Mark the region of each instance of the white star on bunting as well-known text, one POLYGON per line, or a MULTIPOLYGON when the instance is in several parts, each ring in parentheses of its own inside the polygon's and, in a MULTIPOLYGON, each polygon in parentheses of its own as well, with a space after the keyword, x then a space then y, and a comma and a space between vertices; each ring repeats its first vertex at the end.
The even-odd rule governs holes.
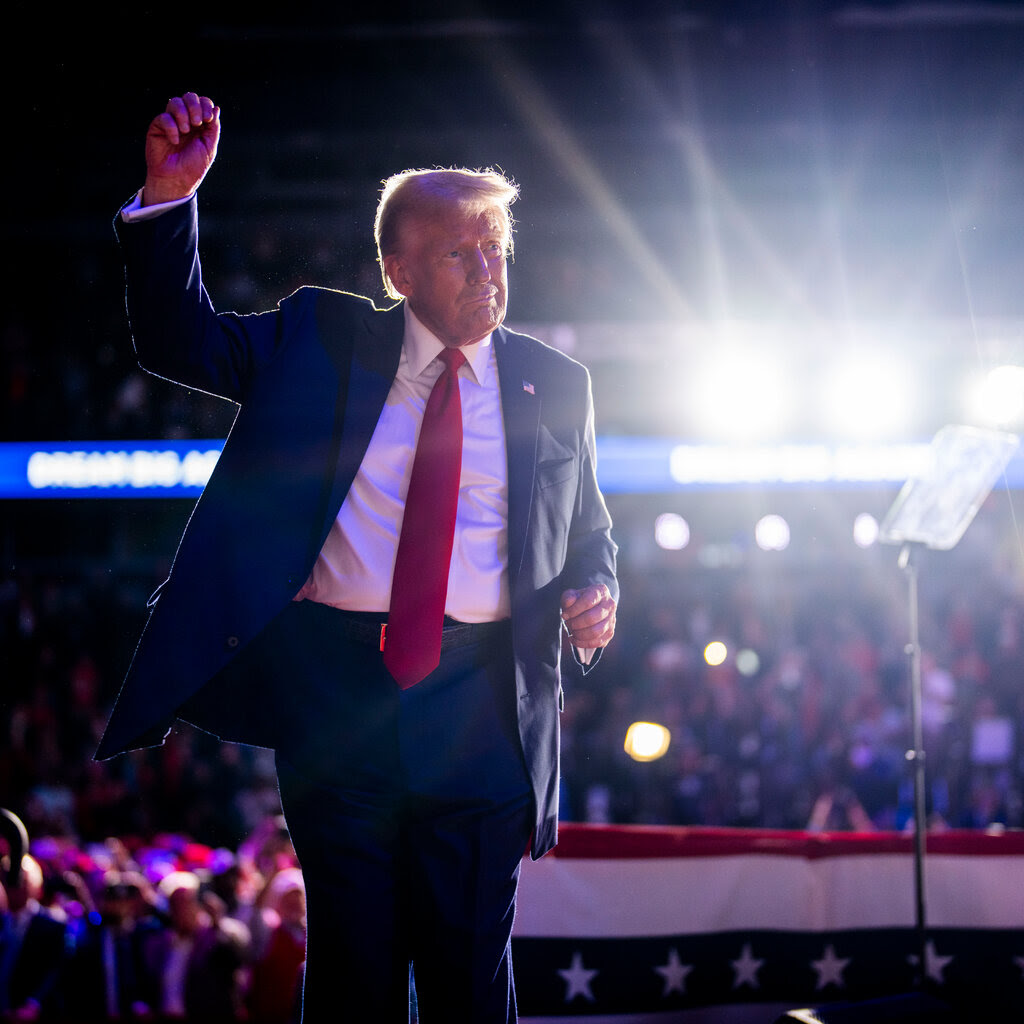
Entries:
POLYGON ((595 970, 584 968, 581 952, 574 952, 571 965, 568 969, 559 969, 558 973, 565 981, 567 985, 565 1001, 569 1002, 577 996, 581 996, 590 1001, 594 1001, 595 998, 590 988, 591 982, 599 972, 595 970))
POLYGON ((668 961, 665 965, 652 968, 664 978, 665 983, 662 995, 666 998, 673 990, 684 994, 686 977, 693 969, 692 965, 684 965, 680 961, 677 949, 671 948, 668 955, 668 961))
MULTIPOLYGON (((928 941, 925 948, 926 968, 926 975, 940 985, 944 982, 943 973, 945 969, 953 960, 954 956, 939 956, 932 941, 928 941)), ((917 965, 919 961, 918 955, 912 955, 907 958, 909 963, 917 965)))
POLYGON ((757 978, 757 973, 766 961, 753 957, 750 943, 744 945, 739 959, 731 962, 735 975, 733 986, 734 990, 746 984, 754 988, 759 988, 760 984, 757 978))
POLYGON ((828 944, 821 960, 812 961, 812 966, 818 975, 816 990, 821 990, 831 983, 841 988, 846 986, 842 974, 851 961, 847 958, 837 958, 833 945, 828 944))

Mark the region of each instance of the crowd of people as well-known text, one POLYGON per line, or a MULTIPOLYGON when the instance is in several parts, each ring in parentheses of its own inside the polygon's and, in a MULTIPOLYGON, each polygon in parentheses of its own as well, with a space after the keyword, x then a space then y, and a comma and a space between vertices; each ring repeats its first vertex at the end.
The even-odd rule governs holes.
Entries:
MULTIPOLYGON (((860 552, 862 559, 794 569, 790 577, 705 573, 688 583, 671 572, 625 576, 620 647, 610 648, 595 683, 569 691, 563 725, 567 815, 582 821, 830 830, 905 830, 913 826, 913 777, 906 754, 913 744, 907 584, 895 566, 895 551, 860 552), (622 750, 626 729, 636 719, 667 725, 673 737, 667 755, 650 763, 635 763, 622 750), (712 641, 724 642, 729 655, 721 664, 708 664, 702 653, 712 641)), ((1021 688, 1024 599, 1020 589, 1019 552, 1001 550, 981 527, 975 544, 932 559, 920 589, 922 726, 927 769, 927 806, 930 828, 1011 828, 1024 826, 1024 693, 1021 688)))
POLYGON ((305 950, 305 890, 282 819, 270 817, 234 851, 215 849, 174 834, 157 835, 145 843, 109 839, 102 843, 78 843, 68 837, 39 837, 31 842, 32 853, 19 856, 18 839, 10 839, 0 894, 0 1020, 80 1022, 86 1024, 109 1020, 223 1022, 235 1020, 281 1024, 297 1019, 305 950))

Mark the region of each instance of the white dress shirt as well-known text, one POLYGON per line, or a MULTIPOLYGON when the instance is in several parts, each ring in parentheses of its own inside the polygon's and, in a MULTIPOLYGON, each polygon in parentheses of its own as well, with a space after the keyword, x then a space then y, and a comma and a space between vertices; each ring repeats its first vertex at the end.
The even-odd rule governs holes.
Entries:
MULTIPOLYGON (((405 337, 398 370, 363 461, 309 578, 297 596, 348 610, 380 612, 389 609, 392 575, 416 443, 426 401, 444 366, 437 357, 444 347, 405 304, 405 337)), ((507 461, 496 361, 492 337, 462 348, 467 360, 458 372, 463 419, 463 456, 446 614, 462 622, 483 622, 508 618, 510 611, 507 571, 507 461)))

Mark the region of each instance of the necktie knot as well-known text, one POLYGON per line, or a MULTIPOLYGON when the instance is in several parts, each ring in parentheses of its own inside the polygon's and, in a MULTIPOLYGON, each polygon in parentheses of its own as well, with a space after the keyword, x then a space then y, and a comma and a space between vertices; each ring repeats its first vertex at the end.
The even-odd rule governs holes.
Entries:
POLYGON ((461 366, 466 360, 465 355, 460 348, 445 347, 437 357, 442 361, 449 372, 456 373, 461 366))

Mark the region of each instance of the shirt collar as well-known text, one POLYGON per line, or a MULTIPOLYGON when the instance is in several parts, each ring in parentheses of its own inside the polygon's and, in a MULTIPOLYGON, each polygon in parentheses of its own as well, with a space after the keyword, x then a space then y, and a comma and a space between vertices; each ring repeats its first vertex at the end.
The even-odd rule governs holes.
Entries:
MULTIPOLYGON (((419 319, 406 301, 404 305, 405 326, 404 331, 403 346, 410 374, 414 378, 419 376, 434 359, 438 356, 445 346, 419 319)), ((461 349, 476 381, 481 384, 486 378, 486 372, 491 356, 493 332, 477 342, 462 346, 461 349)))

